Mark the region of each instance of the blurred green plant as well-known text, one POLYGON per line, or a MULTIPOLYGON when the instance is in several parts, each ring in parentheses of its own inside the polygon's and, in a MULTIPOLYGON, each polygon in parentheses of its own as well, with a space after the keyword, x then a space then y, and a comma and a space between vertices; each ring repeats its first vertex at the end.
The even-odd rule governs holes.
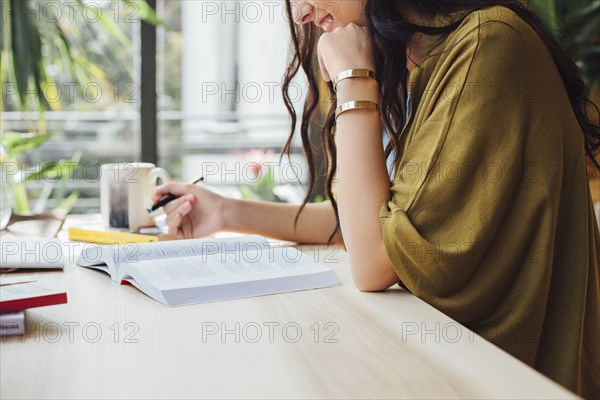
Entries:
MULTIPOLYGON (((0 142, 8 153, 2 167, 11 169, 9 176, 10 181, 2 184, 11 186, 15 193, 14 209, 15 213, 30 213, 29 199, 25 187, 26 182, 43 180, 44 185, 33 209, 35 213, 43 212, 49 197, 53 193, 58 209, 69 211, 79 196, 76 191, 67 196, 67 183, 79 165, 80 153, 74 154, 71 159, 44 163, 36 167, 21 168, 26 163, 22 160, 24 155, 46 143, 53 136, 46 131, 44 111, 60 109, 60 102, 48 98, 49 90, 55 82, 51 79, 58 64, 65 74, 78 83, 105 81, 105 74, 92 60, 92 56, 113 57, 110 46, 114 47, 114 41, 108 44, 90 40, 81 40, 82 50, 75 50, 60 19, 55 15, 40 15, 40 10, 50 10, 49 4, 57 2, 49 0, 0 0, 0 102, 0 112, 4 111, 5 99, 16 94, 14 103, 19 111, 38 110, 38 124, 31 123, 29 133, 8 133, 0 126, 0 142)), ((85 11, 89 21, 95 21, 121 45, 126 47, 131 45, 130 41, 117 24, 98 8, 89 6, 84 0, 75 0, 80 8, 85 11)), ((153 9, 143 0, 111 0, 109 7, 115 5, 134 10, 139 18, 153 24, 161 24, 153 9)), ((78 28, 83 37, 98 39, 98 25, 84 21, 78 28)), ((74 5, 61 4, 68 8, 74 5)), ((115 58, 113 65, 119 64, 115 58)))
MULTIPOLYGON (((71 21, 64 23, 65 17, 51 14, 52 7, 47 6, 52 2, 56 8, 56 0, 0 0, 0 17, 2 24, 0 31, 1 56, 0 65, 0 88, 3 101, 0 104, 0 111, 3 111, 4 99, 16 89, 17 106, 20 111, 37 108, 40 113, 46 110, 57 110, 61 103, 49 98, 49 90, 54 82, 50 79, 54 74, 53 68, 59 63, 65 74, 78 82, 105 81, 105 73, 89 60, 99 49, 103 57, 114 58, 114 41, 103 44, 101 31, 106 32, 122 46, 127 47, 131 45, 128 38, 107 12, 99 8, 88 5, 85 0, 75 0, 86 17, 83 21, 78 21, 75 32, 88 39, 80 42, 82 49, 75 49, 65 28, 73 29, 71 21), (4 92, 11 89, 10 93, 4 92)), ((133 9, 139 18, 153 24, 161 24, 154 11, 144 0, 112 0, 105 9, 112 8, 113 4, 133 9)), ((61 4, 65 7, 74 8, 73 4, 61 4)), ((43 133, 44 129, 43 125, 38 128, 39 133, 43 133)))
POLYGON ((563 47, 577 63, 582 72, 584 79, 589 86, 592 97, 597 94, 600 84, 600 0, 530 0, 533 5, 547 20, 563 47))
POLYGON ((9 188, 14 191, 14 213, 19 214, 42 213, 46 208, 46 204, 52 193, 54 193, 54 199, 57 205, 55 209, 69 212, 78 197, 78 193, 74 192, 66 196, 68 182, 74 171, 78 168, 81 154, 77 153, 70 159, 44 163, 38 166, 28 166, 24 169, 19 161, 20 156, 41 146, 51 138, 52 134, 37 135, 18 133, 3 133, 1 143, 6 152, 5 157, 1 160, 6 182, 2 182, 4 191, 9 188), (32 181, 45 183, 33 209, 29 205, 29 201, 24 183, 32 181))

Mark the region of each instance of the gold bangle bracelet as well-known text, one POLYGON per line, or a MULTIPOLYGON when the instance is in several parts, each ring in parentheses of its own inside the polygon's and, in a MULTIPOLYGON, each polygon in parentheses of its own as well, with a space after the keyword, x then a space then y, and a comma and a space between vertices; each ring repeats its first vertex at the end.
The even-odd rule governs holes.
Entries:
POLYGON ((337 94, 338 89, 338 85, 342 80, 350 78, 361 77, 369 78, 377 80, 377 76, 375 72, 371 70, 367 69, 350 69, 341 72, 333 78, 333 84, 334 90, 337 94))
POLYGON ((380 105, 374 102, 365 100, 360 100, 356 101, 352 101, 344 103, 338 106, 336 110, 335 116, 336 122, 339 115, 344 112, 351 110, 358 109, 370 109, 375 110, 379 112, 380 110, 380 105))

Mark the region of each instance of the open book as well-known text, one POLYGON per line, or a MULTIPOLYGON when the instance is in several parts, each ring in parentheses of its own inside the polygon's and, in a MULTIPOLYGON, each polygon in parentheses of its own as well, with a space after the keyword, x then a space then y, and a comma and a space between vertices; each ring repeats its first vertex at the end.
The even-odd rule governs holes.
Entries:
POLYGON ((115 282, 130 283, 149 296, 165 305, 180 305, 225 300, 326 287, 341 284, 334 272, 292 247, 273 247, 262 236, 242 236, 244 237, 199 239, 115 245, 91 245, 84 248, 77 261, 78 266, 95 268, 107 272, 115 282))

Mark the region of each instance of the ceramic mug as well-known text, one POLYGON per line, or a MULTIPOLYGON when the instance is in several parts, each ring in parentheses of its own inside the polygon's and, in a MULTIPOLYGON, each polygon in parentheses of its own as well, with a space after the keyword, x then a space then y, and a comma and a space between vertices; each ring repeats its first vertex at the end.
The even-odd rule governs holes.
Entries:
POLYGON ((132 163, 119 163, 105 164, 101 166, 101 213, 104 226, 108 228, 126 228, 133 232, 137 232, 140 228, 154 226, 154 221, 148 214, 147 209, 152 205, 151 195, 152 191, 157 185, 159 178, 163 183, 170 180, 169 174, 163 168, 157 168, 153 163, 144 163, 134 162, 132 163))

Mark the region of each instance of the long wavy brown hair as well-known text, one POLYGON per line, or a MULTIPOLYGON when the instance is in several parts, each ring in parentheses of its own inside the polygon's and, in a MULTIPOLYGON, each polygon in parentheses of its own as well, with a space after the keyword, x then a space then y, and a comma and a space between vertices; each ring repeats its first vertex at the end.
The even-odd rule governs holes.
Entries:
MULTIPOLYGON (((402 156, 399 147, 400 132, 405 123, 407 89, 404 84, 408 73, 406 66, 406 49, 412 36, 418 32, 432 36, 448 34, 456 29, 471 12, 498 5, 503 6, 511 10, 530 25, 538 34, 551 52, 569 97, 571 105, 585 137, 585 152, 600 171, 600 166, 595 157, 600 148, 600 127, 591 120, 589 114, 590 108, 600 115, 598 108, 588 100, 589 93, 576 64, 562 48, 541 18, 532 10, 518 0, 367 0, 364 11, 367 31, 370 32, 380 85, 382 123, 391 140, 385 150, 386 160, 393 152, 396 164, 402 156), (403 17, 408 9, 429 18, 437 16, 463 15, 449 25, 442 27, 431 27, 412 24, 403 17)), ((295 220, 296 225, 301 212, 312 197, 315 187, 315 159, 309 133, 309 127, 315 118, 320 99, 315 58, 316 39, 320 29, 311 24, 298 25, 294 23, 290 0, 285 1, 291 36, 292 57, 285 74, 282 89, 285 104, 291 117, 291 132, 281 154, 290 154, 298 120, 289 91, 292 80, 302 69, 307 78, 309 86, 301 117, 300 134, 309 169, 309 177, 307 194, 295 220)), ((340 226, 337 204, 332 192, 332 186, 337 166, 337 153, 333 135, 335 122, 334 114, 336 103, 333 88, 329 83, 326 95, 333 100, 322 127, 321 145, 325 152, 328 167, 326 172, 325 191, 335 212, 337 225, 329 238, 330 242, 340 226)))

